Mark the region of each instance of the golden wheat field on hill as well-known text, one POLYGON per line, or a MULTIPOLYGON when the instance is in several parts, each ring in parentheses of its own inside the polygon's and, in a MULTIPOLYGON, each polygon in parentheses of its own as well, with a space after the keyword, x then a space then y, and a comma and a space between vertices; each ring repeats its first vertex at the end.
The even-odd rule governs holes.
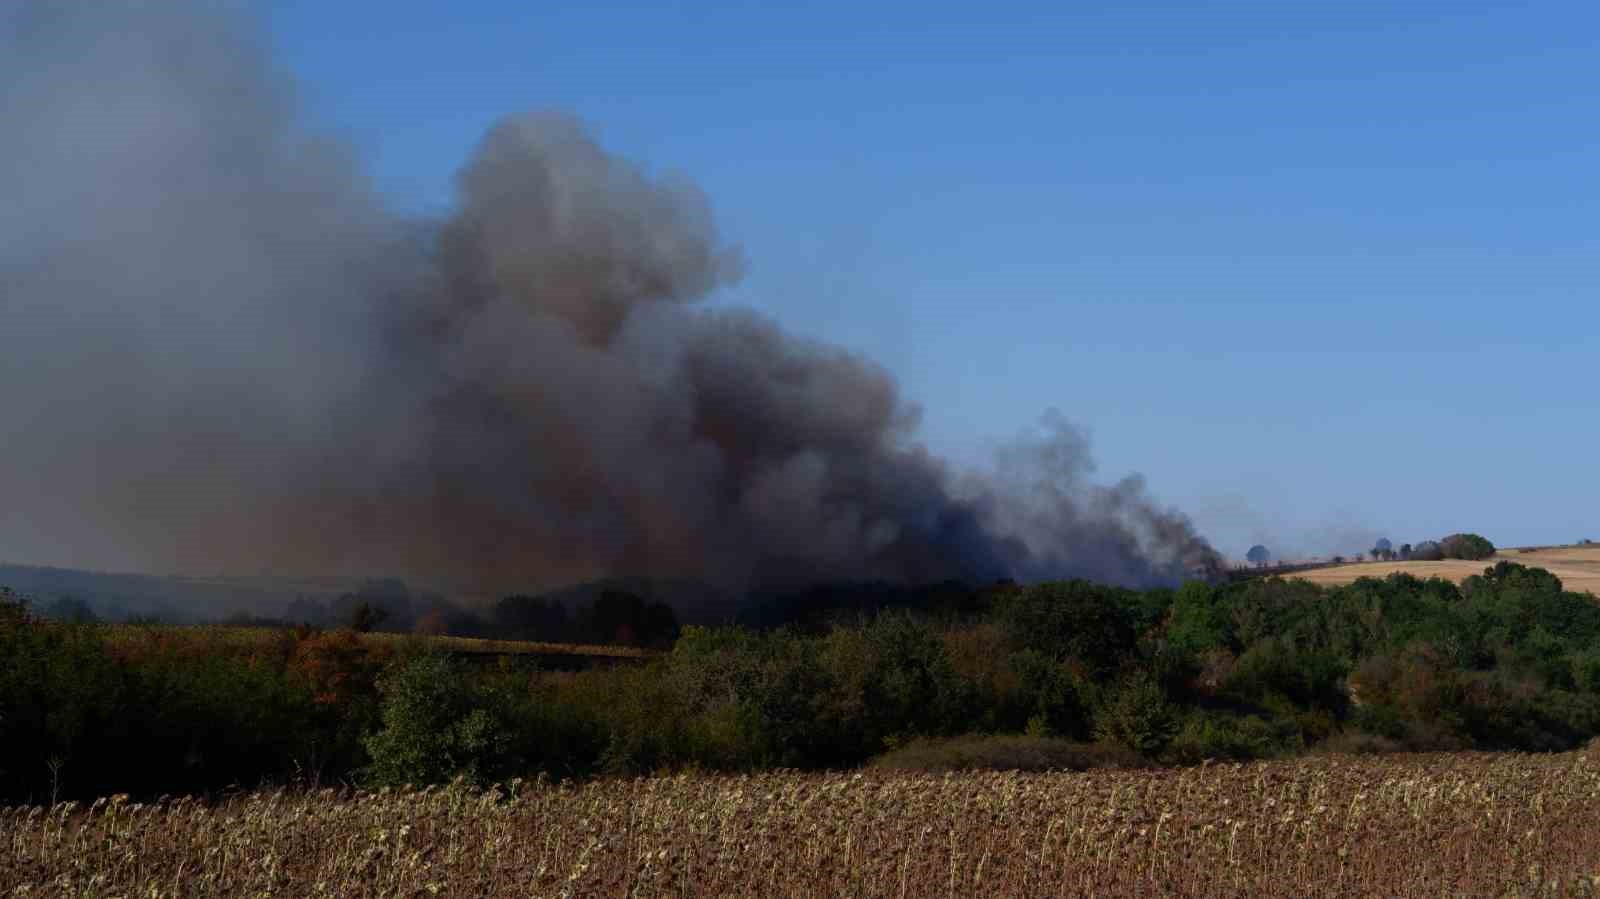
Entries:
POLYGON ((1425 561, 1359 562, 1296 572, 1289 576, 1331 586, 1351 583, 1360 577, 1383 577, 1396 572, 1408 573, 1421 578, 1441 577, 1458 583, 1470 576, 1483 573, 1484 568, 1503 560, 1545 569, 1560 578, 1567 590, 1600 594, 1600 544, 1543 548, 1502 549, 1491 559, 1480 561, 1457 560, 1425 561))
POLYGON ((744 896, 755 897, 1139 896, 1590 896, 1600 881, 1600 757, 1576 751, 1560 755, 1476 754, 1305 757, 1299 760, 1172 769, 1039 774, 771 773, 744 777, 691 775, 567 784, 519 783, 481 793, 458 788, 370 793, 259 791, 208 803, 183 799, 140 804, 119 796, 94 803, 0 809, 0 896, 191 896, 476 897, 744 896))

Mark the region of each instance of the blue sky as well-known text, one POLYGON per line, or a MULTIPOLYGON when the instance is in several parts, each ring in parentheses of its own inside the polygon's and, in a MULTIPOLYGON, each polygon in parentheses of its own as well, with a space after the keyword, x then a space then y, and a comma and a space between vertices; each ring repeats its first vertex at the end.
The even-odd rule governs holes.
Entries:
POLYGON ((1503 545, 1600 539, 1599 221, 1594 213, 1600 129, 1600 8, 1590 3, 684 3, 293 3, 265 7, 277 57, 301 83, 313 116, 355 144, 397 207, 425 214, 448 206, 451 175, 489 123, 507 113, 552 107, 577 113, 610 149, 655 171, 686 173, 709 193, 725 234, 745 248, 750 274, 714 301, 759 307, 798 332, 843 344, 882 361, 925 410, 924 439, 939 452, 971 462, 1054 406, 1090 431, 1105 479, 1136 471, 1234 556, 1259 539, 1288 551, 1333 552, 1475 529, 1503 545))

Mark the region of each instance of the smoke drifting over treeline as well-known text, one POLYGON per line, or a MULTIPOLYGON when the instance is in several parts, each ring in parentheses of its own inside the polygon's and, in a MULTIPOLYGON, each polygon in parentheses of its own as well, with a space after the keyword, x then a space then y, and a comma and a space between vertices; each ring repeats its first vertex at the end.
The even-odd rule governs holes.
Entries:
POLYGON ((1098 487, 1083 436, 1057 416, 982 473, 955 472, 913 440, 919 416, 881 366, 835 347, 796 337, 754 313, 694 305, 741 274, 741 253, 718 231, 705 196, 687 180, 656 176, 604 151, 573 118, 550 114, 512 116, 491 128, 458 174, 455 207, 441 221, 417 222, 392 213, 345 148, 310 129, 253 22, 211 7, 22 2, 0 16, 0 313, 0 555, 42 562, 194 572, 379 572, 492 588, 546 586, 611 575, 696 579, 735 590, 864 577, 911 581, 1082 576, 1130 584, 1170 581, 1213 555, 1182 515, 1156 506, 1137 477, 1098 487))

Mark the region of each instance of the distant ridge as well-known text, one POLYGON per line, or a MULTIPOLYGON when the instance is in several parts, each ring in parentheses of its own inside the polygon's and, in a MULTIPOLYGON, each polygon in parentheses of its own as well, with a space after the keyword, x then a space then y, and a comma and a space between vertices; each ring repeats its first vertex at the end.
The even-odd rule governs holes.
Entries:
POLYGON ((325 600, 359 588, 363 579, 331 576, 293 577, 267 576, 194 576, 104 572, 73 568, 0 563, 0 584, 40 603, 68 596, 88 603, 101 616, 113 620, 152 615, 171 622, 195 622, 218 619, 240 613, 279 614, 287 603, 301 596, 325 600))

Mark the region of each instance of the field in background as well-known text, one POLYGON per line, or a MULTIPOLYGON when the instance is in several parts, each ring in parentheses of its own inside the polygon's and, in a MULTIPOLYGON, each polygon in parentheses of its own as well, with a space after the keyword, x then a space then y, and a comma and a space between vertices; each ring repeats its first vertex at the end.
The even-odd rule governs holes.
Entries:
POLYGON ((768 774, 600 780, 579 786, 532 783, 480 795, 453 788, 398 793, 256 792, 210 804, 186 800, 141 804, 114 799, 48 808, 0 808, 0 895, 479 896, 1151 896, 1591 896, 1600 880, 1600 767, 1589 753, 1553 755, 1467 753, 1380 757, 1319 756, 1290 761, 1180 769, 1036 774, 768 774))
POLYGON ((1600 545, 1584 545, 1540 548, 1502 549, 1492 559, 1480 561, 1454 560, 1428 561, 1362 562, 1297 571, 1285 576, 1304 579, 1321 585, 1334 586, 1348 584, 1361 577, 1382 577, 1394 572, 1405 572, 1421 578, 1440 577, 1459 582, 1472 575, 1481 574, 1484 568, 1503 560, 1546 569, 1559 578, 1566 589, 1600 594, 1600 545))
MULTIPOLYGON (((359 635, 362 640, 397 650, 411 643, 460 657, 524 657, 561 666, 563 662, 594 663, 610 660, 638 660, 654 655, 653 651, 629 646, 572 644, 373 632, 359 635)), ((286 637, 286 631, 277 628, 216 625, 152 625, 103 624, 95 626, 112 646, 128 646, 144 642, 193 640, 246 652, 263 648, 286 637)))

